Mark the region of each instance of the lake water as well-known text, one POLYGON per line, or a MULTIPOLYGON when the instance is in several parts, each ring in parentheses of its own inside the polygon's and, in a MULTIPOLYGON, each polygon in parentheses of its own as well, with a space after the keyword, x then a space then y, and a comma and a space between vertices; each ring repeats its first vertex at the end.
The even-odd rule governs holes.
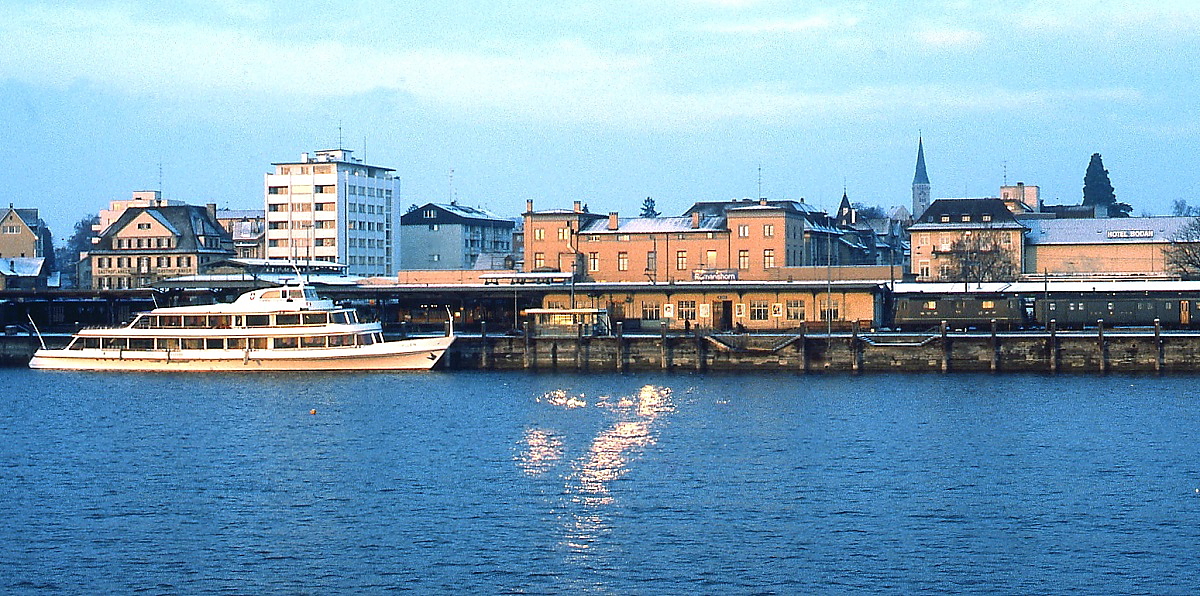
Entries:
POLYGON ((8 593, 345 593, 349 592, 678 594, 773 593, 1196 593, 1200 587, 1200 388, 1197 377, 902 375, 846 376, 627 374, 566 375, 474 372, 342 375, 119 375, 0 369, 0 591, 8 593))

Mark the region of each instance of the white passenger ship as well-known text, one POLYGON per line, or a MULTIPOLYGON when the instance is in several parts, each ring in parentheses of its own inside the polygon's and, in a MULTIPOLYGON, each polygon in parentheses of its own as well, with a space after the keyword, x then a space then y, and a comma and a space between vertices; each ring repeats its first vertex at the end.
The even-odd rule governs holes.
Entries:
POLYGON ((242 294, 235 302, 215 305, 159 308, 138 315, 125 327, 80 330, 65 349, 38 349, 29 365, 35 369, 147 371, 276 371, 409 370, 433 368, 455 339, 452 326, 448 335, 384 342, 380 323, 361 323, 353 309, 336 307, 332 301, 319 299, 314 289, 304 286, 261 289, 242 294))

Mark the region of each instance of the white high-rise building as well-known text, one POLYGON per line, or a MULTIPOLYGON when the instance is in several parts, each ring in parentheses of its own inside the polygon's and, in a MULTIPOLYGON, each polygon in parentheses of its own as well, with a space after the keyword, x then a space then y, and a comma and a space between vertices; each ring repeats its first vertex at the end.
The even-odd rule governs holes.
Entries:
POLYGON ((393 236, 398 230, 395 202, 399 197, 400 180, 393 175, 393 169, 365 164, 351 156, 351 150, 335 149, 302 154, 298 162, 274 163, 275 171, 265 175, 266 253, 267 259, 316 260, 346 264, 350 275, 373 276, 390 276, 396 273, 398 239, 393 236))

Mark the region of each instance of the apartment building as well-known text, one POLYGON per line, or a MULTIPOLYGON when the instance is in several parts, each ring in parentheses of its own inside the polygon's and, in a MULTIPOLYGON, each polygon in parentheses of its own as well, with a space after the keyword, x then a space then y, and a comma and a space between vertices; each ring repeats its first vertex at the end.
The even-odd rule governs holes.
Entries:
POLYGON ((347 149, 331 149, 302 154, 298 161, 274 163, 274 172, 265 175, 264 190, 266 218, 266 257, 270 259, 299 260, 315 260, 346 264, 348 274, 358 276, 389 276, 395 273, 399 261, 395 202, 399 197, 400 182, 393 169, 365 164, 347 149))
POLYGON ((401 216, 401 249, 400 270, 492 269, 512 268, 513 259, 513 231, 515 224, 514 220, 502 218, 482 208, 459 205, 455 200, 447 204, 427 203, 401 216))

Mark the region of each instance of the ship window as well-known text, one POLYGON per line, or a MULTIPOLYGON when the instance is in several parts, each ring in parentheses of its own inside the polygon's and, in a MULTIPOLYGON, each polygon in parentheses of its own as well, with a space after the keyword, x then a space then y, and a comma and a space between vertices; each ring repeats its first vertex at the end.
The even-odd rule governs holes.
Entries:
POLYGON ((246 327, 264 327, 270 325, 270 316, 265 314, 252 314, 250 315, 246 315, 246 327))
POLYGON ((105 349, 126 349, 127 345, 127 338, 109 338, 103 338, 103 345, 105 349))
POLYGON ((209 349, 215 349, 217 350, 224 349, 224 340, 221 338, 208 338, 205 340, 206 348, 209 349))
POLYGON ((303 313, 303 321, 305 325, 325 325, 327 322, 327 314, 323 312, 319 312, 315 313, 303 313))
POLYGON ((295 289, 287 291, 287 299, 301 299, 305 298, 303 290, 295 289))
POLYGON ((276 324, 281 326, 288 325, 300 325, 300 314, 276 314, 276 324))
POLYGON ((165 328, 176 328, 182 326, 182 317, 176 315, 174 316, 167 315, 159 317, 159 326, 165 328))
POLYGON ((375 337, 371 334, 363 334, 359 336, 359 343, 362 345, 371 345, 375 343, 375 337))
POLYGON ((183 318, 183 326, 189 328, 206 328, 207 326, 206 317, 202 315, 190 315, 183 318))
POLYGON ((160 338, 156 340, 157 349, 162 350, 178 350, 180 342, 179 338, 160 338))
POLYGON ((181 340, 183 349, 194 350, 204 349, 204 338, 184 338, 181 340))
POLYGON ((325 336, 306 336, 301 338, 301 346, 307 348, 321 348, 325 347, 325 336))
POLYGON ((154 339, 150 338, 131 338, 129 341, 129 349, 134 350, 146 351, 154 349, 154 339))
POLYGON ((981 307, 986 310, 995 309, 995 302, 991 300, 982 301, 981 307))
POLYGON ((151 328, 153 324, 151 324, 153 317, 146 315, 142 315, 137 317, 131 327, 142 329, 151 328))
POLYGON ((100 346, 100 338, 84 338, 84 349, 98 349, 100 346))
POLYGON ((926 310, 936 310, 936 301, 928 301, 924 302, 923 307, 926 310))
POLYGON ((267 338, 263 337, 251 337, 253 338, 248 338, 249 348, 258 350, 267 349, 268 345, 267 338))
POLYGON ((85 340, 82 338, 75 338, 69 343, 67 350, 81 350, 84 348, 85 340))
POLYGON ((355 343, 352 335, 334 335, 329 337, 328 345, 331 347, 351 346, 355 343))
POLYGON ((227 338, 227 345, 228 349, 244 349, 246 345, 246 341, 245 338, 227 338))
POLYGON ((332 323, 335 324, 347 324, 347 311, 336 311, 331 313, 332 323))
POLYGON ((274 340, 274 349, 290 349, 298 347, 298 337, 276 337, 274 340))
POLYGON ((261 299, 280 299, 282 296, 280 290, 270 290, 261 294, 261 299))
POLYGON ((348 319, 348 324, 358 324, 358 320, 357 316, 356 311, 345 311, 348 319))
POLYGON ((210 325, 216 328, 230 328, 230 318, 228 315, 210 316, 210 325))

